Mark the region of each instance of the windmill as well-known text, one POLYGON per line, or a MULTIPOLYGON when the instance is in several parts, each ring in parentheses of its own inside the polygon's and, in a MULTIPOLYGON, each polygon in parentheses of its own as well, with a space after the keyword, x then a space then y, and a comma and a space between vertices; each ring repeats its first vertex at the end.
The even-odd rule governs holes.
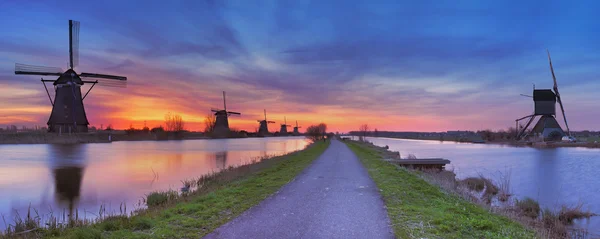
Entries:
POLYGON ((269 133, 268 128, 268 124, 275 123, 274 121, 268 121, 266 115, 266 108, 264 111, 264 120, 257 120, 259 123, 259 129, 258 134, 262 136, 268 135, 269 133))
POLYGON ((223 92, 223 97, 224 109, 218 109, 212 108, 211 111, 215 113, 216 118, 215 125, 213 133, 214 136, 223 137, 227 136, 230 130, 228 121, 228 117, 231 115, 241 115, 241 113, 237 112, 227 111, 226 104, 226 94, 224 90, 223 92))
POLYGON ((57 80, 46 80, 42 78, 41 80, 46 90, 52 106, 52 111, 49 119, 47 123, 49 132, 87 132, 89 123, 86 116, 83 101, 96 84, 108 86, 125 86, 127 78, 122 76, 117 76, 83 72, 79 74, 73 69, 78 65, 79 59, 79 22, 71 20, 69 20, 69 69, 63 72, 62 68, 54 67, 35 66, 15 63, 15 75, 24 75, 58 76, 57 80), (52 82, 55 90, 54 100, 52 100, 45 82, 52 82), (81 86, 87 83, 92 85, 83 97, 81 93, 81 86), (84 80, 81 78, 95 78, 98 80, 84 80))
POLYGON ((281 124, 280 133, 281 134, 287 134, 287 127, 291 125, 287 125, 285 115, 284 117, 284 124, 281 124))
POLYGON ((545 141, 555 141, 560 140, 565 133, 555 118, 556 114, 556 101, 558 101, 562 112, 563 118, 567 131, 567 135, 570 136, 570 132, 560 94, 559 95, 558 87, 551 60, 549 51, 547 51, 550 68, 554 83, 553 90, 547 89, 533 89, 534 113, 516 120, 517 132, 517 140, 520 140, 531 134, 535 136, 539 135, 543 137, 545 141), (527 132, 528 128, 537 116, 541 116, 539 120, 532 129, 531 132, 527 132), (519 121, 527 119, 527 122, 523 128, 519 129, 519 121))
POLYGON ((300 127, 299 128, 298 123, 296 120, 296 125, 293 129, 293 133, 294 135, 298 135, 300 134, 298 129, 302 127, 300 127))

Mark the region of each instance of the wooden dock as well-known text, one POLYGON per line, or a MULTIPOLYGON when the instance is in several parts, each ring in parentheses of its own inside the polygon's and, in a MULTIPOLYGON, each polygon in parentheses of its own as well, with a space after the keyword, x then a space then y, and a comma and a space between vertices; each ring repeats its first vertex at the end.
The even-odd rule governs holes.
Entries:
POLYGON ((443 170, 446 164, 450 164, 451 161, 446 159, 440 158, 423 158, 421 159, 386 159, 386 161, 405 167, 415 168, 422 169, 436 169, 443 170))

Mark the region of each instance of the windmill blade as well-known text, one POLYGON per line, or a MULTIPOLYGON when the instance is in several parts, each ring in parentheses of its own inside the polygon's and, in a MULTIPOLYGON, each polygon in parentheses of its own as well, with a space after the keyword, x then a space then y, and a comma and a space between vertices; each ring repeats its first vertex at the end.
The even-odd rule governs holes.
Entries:
POLYGON ((554 89, 556 94, 558 95, 557 89, 558 89, 557 83, 551 60, 550 54, 548 48, 547 50, 548 58, 551 71, 553 79, 554 85, 554 89))
POLYGON ((70 64, 70 68, 72 69, 78 65, 79 61, 79 35, 80 23, 77 21, 69 20, 69 40, 70 64))
POLYGON ((276 123, 273 121, 269 121, 266 123, 276 123))
POLYGON ((221 109, 213 108, 211 108, 211 111, 214 112, 218 112, 223 111, 221 109))
POLYGON ((552 63, 550 55, 549 50, 547 50, 548 58, 551 71, 553 79, 554 84, 553 88, 560 106, 562 114, 567 130, 567 133, 570 137, 570 131, 565 113, 560 94, 558 90, 558 87, 556 77, 554 72, 552 63))
POLYGON ((97 78, 113 80, 126 81, 127 79, 127 77, 121 76, 109 75, 93 73, 87 73, 83 72, 78 76, 82 77, 97 78))
POLYGON ((51 67, 39 66, 31 65, 16 63, 15 66, 15 74, 24 75, 46 75, 61 76, 64 72, 61 68, 57 67, 51 67))
POLYGON ((127 81, 117 81, 113 80, 105 79, 100 78, 100 79, 93 78, 89 79, 85 77, 81 77, 82 81, 85 83, 95 83, 101 86, 111 87, 122 88, 126 88, 127 86, 127 81))
POLYGON ((241 115, 241 113, 237 112, 233 112, 229 111, 227 112, 228 114, 241 115))

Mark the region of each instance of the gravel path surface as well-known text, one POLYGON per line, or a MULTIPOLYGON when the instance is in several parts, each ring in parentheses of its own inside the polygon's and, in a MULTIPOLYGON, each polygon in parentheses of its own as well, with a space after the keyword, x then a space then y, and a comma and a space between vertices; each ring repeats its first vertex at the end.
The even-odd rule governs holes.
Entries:
POLYGON ((343 143, 336 140, 332 140, 330 147, 316 160, 291 182, 284 186, 281 190, 233 220, 217 229, 204 238, 367 238, 371 239, 380 238, 394 238, 389 219, 377 188, 355 154, 343 143))

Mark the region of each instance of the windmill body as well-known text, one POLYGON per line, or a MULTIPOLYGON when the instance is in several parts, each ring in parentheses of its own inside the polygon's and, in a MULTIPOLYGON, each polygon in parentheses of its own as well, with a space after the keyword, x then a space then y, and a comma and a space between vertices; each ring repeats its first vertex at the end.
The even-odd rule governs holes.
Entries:
POLYGON ((53 132, 87 132, 89 123, 85 111, 82 98, 81 89, 84 83, 81 79, 73 70, 69 69, 53 83, 55 89, 55 96, 52 111, 49 119, 47 123, 50 131, 53 132))
POLYGON ((259 122, 259 126, 258 135, 262 136, 266 136, 269 134, 268 125, 268 124, 275 123, 274 121, 268 121, 266 115, 266 110, 264 110, 264 120, 256 120, 259 122))
POLYGON ((284 118, 284 124, 281 124, 280 131, 279 133, 282 134, 287 134, 287 127, 290 125, 287 125, 285 117, 284 118))
POLYGON ((214 137, 226 137, 229 135, 230 131, 228 120, 229 115, 241 115, 241 113, 237 112, 227 111, 226 104, 226 98, 225 91, 223 91, 224 110, 216 109, 211 109, 212 112, 214 112, 216 118, 215 123, 213 134, 214 137))
POLYGON ((293 129, 293 133, 294 135, 298 135, 300 134, 299 132, 299 128, 302 128, 298 126, 298 122, 296 120, 296 125, 293 129))
POLYGON ((556 115, 556 95, 552 90, 548 89, 542 89, 540 90, 534 90, 533 94, 534 106, 534 116, 540 116, 540 118, 536 124, 531 131, 532 135, 541 137, 546 140, 551 141, 556 141, 561 139, 565 134, 565 133, 560 126, 555 117, 556 115))
POLYGON ((534 112, 532 115, 526 116, 516 120, 517 132, 517 141, 528 137, 541 138, 545 141, 559 141, 564 136, 570 133, 564 110, 560 96, 549 53, 547 53, 554 82, 554 89, 533 89, 534 112), (562 129, 556 118, 556 106, 557 100, 560 105, 566 128, 567 126, 567 133, 562 129), (527 120, 526 125, 519 130, 519 120, 527 120), (530 131, 526 131, 535 120, 539 115, 539 119, 530 131))
POLYGON ((111 86, 125 86, 126 77, 83 72, 79 74, 73 69, 78 63, 78 56, 79 22, 69 20, 69 50, 70 68, 66 71, 56 67, 45 67, 20 64, 15 64, 15 74, 20 75, 58 76, 56 80, 42 80, 53 108, 51 114, 47 123, 49 131, 61 133, 87 132, 89 123, 86 114, 83 101, 87 95, 96 84, 111 86), (53 101, 45 82, 53 82, 55 92, 53 101), (82 96, 81 88, 85 84, 92 84, 84 96, 82 96), (87 78, 95 78, 99 80, 90 81, 82 80, 82 77, 87 78))

